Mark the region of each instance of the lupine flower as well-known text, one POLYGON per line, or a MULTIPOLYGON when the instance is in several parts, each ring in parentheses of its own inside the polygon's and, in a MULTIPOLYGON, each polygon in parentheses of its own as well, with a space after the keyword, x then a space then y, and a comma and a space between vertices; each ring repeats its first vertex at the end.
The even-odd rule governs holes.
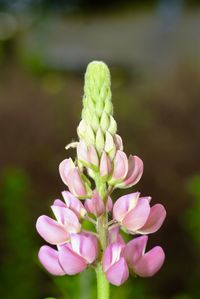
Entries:
POLYGON ((162 266, 165 258, 165 255, 163 249, 159 246, 157 246, 152 249, 146 253, 145 252, 146 247, 148 239, 148 237, 146 236, 141 236, 130 241, 125 247, 123 253, 130 268, 134 273, 142 277, 148 277, 152 276, 158 272, 162 266))
POLYGON ((164 207, 160 204, 156 204, 151 209, 149 202, 151 197, 143 197, 139 198, 140 192, 135 192, 137 193, 128 194, 119 198, 115 203, 113 209, 113 218, 121 224, 125 228, 132 233, 142 233, 140 234, 152 233, 158 230, 161 226, 166 216, 166 212, 164 207))
POLYGON ((55 245, 64 243, 69 240, 70 236, 70 234, 80 232, 81 226, 79 222, 79 220, 76 214, 71 210, 63 205, 65 204, 60 201, 61 200, 55 200, 53 205, 51 207, 54 214, 56 218, 56 220, 53 219, 45 215, 40 216, 37 221, 36 226, 38 232, 44 240, 51 244, 55 244, 55 245))
POLYGON ((104 271, 109 282, 113 284, 118 286, 124 283, 128 278, 129 273, 127 264, 125 259, 123 255, 123 251, 124 245, 120 243, 113 243, 109 245, 108 246, 104 253, 102 262, 103 270, 104 271))
POLYGON ((130 272, 142 277, 152 276, 160 269, 165 259, 165 255, 162 248, 157 246, 145 253, 148 238, 145 234, 155 233, 161 226, 166 216, 165 208, 160 204, 156 204, 150 207, 151 197, 140 197, 140 193, 136 192, 122 196, 113 204, 110 194, 117 188, 125 189, 134 186, 140 179, 143 173, 143 162, 139 157, 130 155, 128 159, 124 151, 122 138, 117 133, 117 125, 113 115, 113 108, 111 99, 110 74, 108 67, 102 62, 94 62, 89 64, 86 72, 81 120, 77 129, 79 140, 70 144, 66 148, 77 147, 77 157, 74 163, 71 158, 63 160, 59 166, 60 177, 69 190, 61 192, 65 202, 59 199, 55 200, 51 208, 55 216, 56 220, 44 215, 39 217, 36 224, 37 231, 45 241, 57 247, 57 250, 46 245, 42 246, 39 251, 39 259, 45 269, 53 275, 73 275, 81 272, 90 266, 96 269, 100 298, 109 299, 109 283, 119 286, 124 283, 128 278, 130 272), (132 240, 126 244, 120 232, 120 228, 126 233, 143 235, 132 240), (90 221, 94 226, 95 232, 84 231, 81 224, 86 221, 90 221), (83 204, 79 199, 85 200, 83 204), (90 190, 93 185, 95 190, 90 190))

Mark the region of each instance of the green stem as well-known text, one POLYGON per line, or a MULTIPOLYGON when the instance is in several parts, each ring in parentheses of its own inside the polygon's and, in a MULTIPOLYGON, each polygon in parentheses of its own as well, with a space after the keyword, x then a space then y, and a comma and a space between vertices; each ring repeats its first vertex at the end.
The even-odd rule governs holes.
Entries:
POLYGON ((110 298, 109 293, 109 283, 106 278, 105 274, 102 269, 101 263, 98 263, 96 270, 97 282, 97 298, 100 299, 108 299, 110 298))

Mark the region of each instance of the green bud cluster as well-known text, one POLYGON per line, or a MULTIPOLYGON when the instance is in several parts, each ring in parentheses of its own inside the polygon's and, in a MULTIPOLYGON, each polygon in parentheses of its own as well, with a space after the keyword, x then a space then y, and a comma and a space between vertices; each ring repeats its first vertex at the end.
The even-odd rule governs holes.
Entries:
POLYGON ((113 107, 111 99, 111 83, 110 72, 106 64, 100 61, 92 61, 88 66, 85 75, 85 80, 83 102, 82 119, 77 129, 78 135, 80 139, 84 141, 88 145, 94 145, 100 157, 105 147, 108 147, 107 143, 108 141, 110 146, 110 139, 115 135, 117 130, 117 126, 116 122, 113 117, 113 107))

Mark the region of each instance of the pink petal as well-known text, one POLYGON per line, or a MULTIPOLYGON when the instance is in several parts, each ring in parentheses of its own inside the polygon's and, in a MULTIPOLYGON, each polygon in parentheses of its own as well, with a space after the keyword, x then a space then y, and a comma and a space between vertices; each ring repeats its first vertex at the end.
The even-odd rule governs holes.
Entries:
POLYGON ((111 197, 108 197, 106 204, 106 212, 108 212, 112 211, 113 205, 113 203, 111 197))
POLYGON ((67 159, 66 159, 61 162, 59 166, 59 170, 62 181, 63 179, 64 184, 68 185, 69 181, 69 174, 72 169, 76 167, 75 166, 71 158, 67 159))
POLYGON ((78 159, 82 161, 83 162, 89 163, 88 155, 88 151, 87 146, 84 141, 81 140, 78 144, 77 147, 77 153, 78 159))
POLYGON ((135 208, 132 209, 124 218, 122 222, 122 225, 131 232, 135 232, 143 226, 147 220, 148 217, 150 212, 150 207, 149 202, 148 200, 144 198, 140 198, 135 208))
POLYGON ((122 151, 118 150, 115 157, 114 162, 114 170, 112 175, 112 179, 111 181, 123 180, 126 176, 128 171, 128 160, 126 154, 122 151))
POLYGON ((130 209, 133 209, 137 204, 139 197, 140 193, 139 192, 135 192, 135 193, 128 194, 121 197, 114 203, 113 210, 113 218, 117 220, 118 221, 122 221, 123 219, 130 209))
POLYGON ((71 243, 73 251, 80 255, 82 257, 86 260, 87 263, 91 264, 96 258, 97 254, 96 247, 95 243, 93 243, 93 239, 81 234, 72 234, 71 237, 71 243))
POLYGON ((94 146, 92 145, 91 144, 88 148, 89 162, 93 165, 97 167, 99 166, 99 160, 98 155, 94 146))
POLYGON ((134 268, 135 273, 142 277, 150 277, 154 275, 155 273, 159 271, 163 264, 165 259, 165 255, 163 250, 160 246, 156 246, 148 252, 140 259, 138 261, 135 265, 134 268))
POLYGON ((134 268, 135 263, 144 255, 145 249, 147 244, 148 238, 147 236, 140 236, 142 237, 138 237, 128 242, 124 249, 123 248, 123 253, 129 266, 132 268, 134 268))
POLYGON ((106 273, 106 277, 109 282, 114 285, 118 286, 123 284, 128 278, 129 274, 128 267, 124 258, 122 257, 121 257, 118 262, 117 262, 110 267, 106 273))
POLYGON ((79 197, 83 197, 87 196, 87 194, 85 186, 81 178, 80 173, 77 167, 76 167, 70 171, 69 176, 69 182, 68 186, 70 190, 74 195, 79 197))
POLYGON ((66 206, 60 199, 56 199, 53 203, 54 206, 66 207, 66 206))
POLYGON ((88 212, 95 215, 97 217, 98 217, 104 213, 105 209, 105 208, 104 204, 97 191, 95 190, 94 189, 93 194, 91 199, 86 199, 84 205, 85 203, 85 207, 88 212))
POLYGON ((124 245, 125 245, 125 243, 122 237, 119 232, 119 227, 116 227, 112 228, 110 231, 109 229, 108 240, 109 244, 112 243, 116 243, 114 242, 120 243, 124 245))
POLYGON ((111 163, 110 159, 104 151, 103 151, 100 162, 100 176, 105 177, 103 176, 108 176, 110 174, 111 170, 111 163))
POLYGON ((74 275, 83 271, 87 266, 87 264, 85 260, 77 254, 72 251, 68 246, 69 245, 64 245, 60 247, 58 256, 61 266, 64 270, 66 274, 70 275, 74 275))
POLYGON ((79 232, 81 228, 78 218, 74 212, 69 209, 65 207, 55 206, 51 206, 52 209, 55 216, 59 223, 63 225, 66 231, 70 233, 75 233, 79 232))
POLYGON ((128 172, 126 177, 123 183, 127 186, 130 187, 136 184, 140 179, 143 173, 143 167, 144 169, 143 162, 139 157, 130 155, 128 162, 129 164, 128 172))
POLYGON ((166 215, 166 211, 163 205, 159 204, 156 204, 151 208, 149 216, 145 224, 144 225, 138 232, 142 234, 147 234, 156 232, 162 225, 165 219, 166 215))
POLYGON ((69 238, 69 235, 61 225, 57 222, 49 217, 44 215, 43 215, 39 217, 36 224, 36 228, 41 237, 46 241, 51 244, 58 244, 66 242, 69 238))
POLYGON ((120 243, 112 243, 110 244, 109 244, 104 252, 103 256, 102 265, 103 267, 103 271, 106 272, 112 265, 118 261, 119 261, 121 254, 121 252, 124 246, 120 243))
POLYGON ((86 211, 83 205, 80 200, 73 195, 73 194, 68 191, 63 191, 62 194, 64 199, 66 203, 66 206, 70 209, 76 214, 78 218, 83 217, 86 213, 86 211))
POLYGON ((92 233, 81 232, 81 235, 85 236, 91 240, 95 248, 95 256, 97 256, 98 252, 98 244, 97 237, 91 232, 92 233))
POLYGON ((114 138, 114 142, 117 150, 119 150, 123 151, 123 142, 121 136, 117 134, 115 134, 114 138))
POLYGON ((61 267, 58 260, 58 252, 52 248, 48 246, 44 245, 46 246, 42 246, 39 251, 38 256, 41 263, 47 271, 53 275, 54 275, 58 276, 65 275, 65 273, 61 267))

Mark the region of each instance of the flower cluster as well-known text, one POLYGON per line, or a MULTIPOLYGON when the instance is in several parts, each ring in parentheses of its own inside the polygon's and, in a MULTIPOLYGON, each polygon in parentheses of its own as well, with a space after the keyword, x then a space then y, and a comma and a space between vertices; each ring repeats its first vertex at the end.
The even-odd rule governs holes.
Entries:
POLYGON ((124 151, 122 139, 116 132, 117 128, 116 123, 112 115, 112 108, 110 86, 110 75, 107 66, 101 62, 93 62, 88 67, 85 79, 82 119, 78 127, 79 140, 76 144, 77 152, 77 158, 74 162, 71 158, 66 159, 60 163, 59 170, 61 178, 70 191, 61 192, 64 200, 56 199, 51 207, 55 219, 43 215, 38 218, 36 226, 38 232, 47 243, 52 244, 55 248, 45 245, 39 249, 39 260, 52 275, 73 275, 81 272, 89 266, 96 268, 100 266, 107 280, 112 284, 119 286, 127 280, 129 272, 142 277, 148 277, 154 275, 161 267, 165 258, 164 250, 159 246, 145 252, 149 234, 156 232, 161 226, 166 216, 165 208, 160 204, 150 205, 152 197, 142 197, 139 192, 130 193, 120 197, 113 203, 110 195, 117 188, 125 189, 134 186, 140 179, 143 173, 143 162, 139 157, 130 155, 128 158, 124 151), (94 225, 94 229, 90 231, 84 230, 83 225, 85 221, 89 221, 94 225), (123 239, 121 231, 136 237, 127 243, 123 239), (92 179, 96 187, 92 189, 92 179))

